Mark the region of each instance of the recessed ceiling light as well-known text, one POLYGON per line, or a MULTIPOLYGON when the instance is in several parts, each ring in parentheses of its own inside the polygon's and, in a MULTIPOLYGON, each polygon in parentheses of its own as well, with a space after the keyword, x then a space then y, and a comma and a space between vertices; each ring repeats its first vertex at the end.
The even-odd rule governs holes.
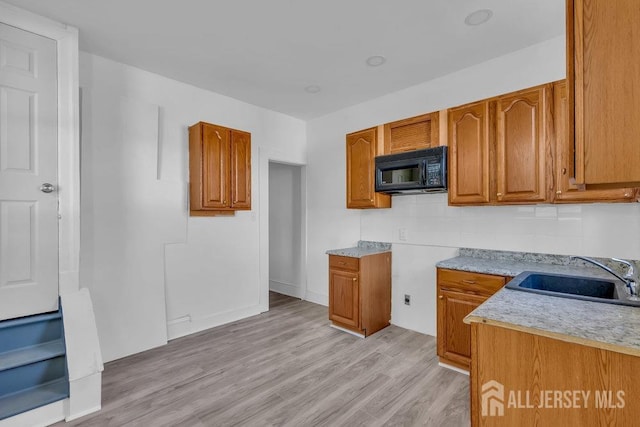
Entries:
POLYGON ((307 93, 314 94, 315 94, 321 91, 321 90, 320 86, 314 85, 310 85, 304 88, 307 93))
POLYGON ((376 56, 372 56, 366 59, 366 63, 368 66, 375 67, 379 66, 385 63, 387 59, 383 56, 377 55, 376 56))
POLYGON ((473 26, 481 25, 489 20, 493 16, 493 12, 488 9, 482 9, 473 12, 466 17, 464 21, 466 25, 473 26))

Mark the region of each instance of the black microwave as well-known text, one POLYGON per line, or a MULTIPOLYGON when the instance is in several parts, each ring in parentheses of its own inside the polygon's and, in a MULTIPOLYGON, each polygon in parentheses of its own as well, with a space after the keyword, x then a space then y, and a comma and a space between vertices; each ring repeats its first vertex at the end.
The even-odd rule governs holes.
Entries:
POLYGON ((375 157, 375 191, 390 194, 415 194, 447 191, 447 146, 439 146, 431 148, 375 157))

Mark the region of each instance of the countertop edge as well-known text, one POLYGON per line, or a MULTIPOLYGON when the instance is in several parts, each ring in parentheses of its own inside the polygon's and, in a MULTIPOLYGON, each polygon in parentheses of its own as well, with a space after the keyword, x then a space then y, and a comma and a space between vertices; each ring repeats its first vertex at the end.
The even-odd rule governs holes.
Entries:
POLYGON ((488 325, 501 327, 507 329, 545 337, 565 342, 577 344, 628 355, 640 357, 640 349, 636 349, 631 347, 621 346, 600 341, 588 339, 551 331, 519 325, 512 323, 495 320, 484 317, 472 315, 469 315, 464 318, 463 322, 470 325, 473 323, 480 323, 488 325))

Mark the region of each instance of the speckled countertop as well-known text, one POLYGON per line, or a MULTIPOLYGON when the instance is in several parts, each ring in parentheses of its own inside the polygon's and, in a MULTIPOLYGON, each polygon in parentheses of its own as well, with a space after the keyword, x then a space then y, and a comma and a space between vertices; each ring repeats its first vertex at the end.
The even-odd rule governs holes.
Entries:
MULTIPOLYGON (((486 323, 576 343, 632 355, 640 356, 640 307, 631 307, 542 295, 503 288, 465 318, 466 323, 479 322, 486 323)), ((523 271, 536 271, 613 279, 611 275, 597 268, 565 256, 466 249, 460 249, 460 256, 439 262, 437 267, 482 273, 515 276, 523 271)), ((619 265, 608 260, 598 259, 614 269, 619 270, 619 265)))
POLYGON ((366 241, 359 241, 357 246, 348 248, 327 250, 325 254, 344 256, 356 258, 360 258, 364 256, 391 251, 391 243, 366 241))

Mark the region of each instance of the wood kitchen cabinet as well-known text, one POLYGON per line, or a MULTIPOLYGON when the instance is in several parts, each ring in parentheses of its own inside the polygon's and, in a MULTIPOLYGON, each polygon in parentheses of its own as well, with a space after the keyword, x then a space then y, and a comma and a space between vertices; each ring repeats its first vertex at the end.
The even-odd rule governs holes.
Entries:
POLYGON ((631 202, 636 200, 636 189, 632 188, 593 190, 592 189, 580 190, 572 181, 574 174, 574 146, 571 140, 569 125, 569 101, 567 83, 565 79, 554 83, 554 105, 555 143, 554 157, 555 181, 554 203, 587 202, 631 202))
POLYGON ((470 374, 471 392, 471 426, 561 426, 565 427, 600 426, 636 426, 640 417, 640 406, 634 401, 640 392, 640 383, 634 373, 640 369, 640 356, 620 353, 611 348, 597 348, 585 340, 581 343, 570 342, 559 337, 538 335, 535 330, 523 330, 519 327, 508 328, 474 321, 471 325, 473 360, 470 374), (572 392, 583 393, 577 401, 571 400, 572 392), (560 401, 554 400, 553 393, 562 392, 560 401), (483 392, 488 393, 489 400, 484 398, 483 392), (481 408, 484 402, 486 410, 484 414, 481 408), (493 408, 486 406, 490 401, 493 408))
POLYGON ((379 331, 390 324, 391 310, 391 252, 384 252, 365 256, 358 258, 334 255, 329 255, 329 318, 334 325, 367 336, 379 331))
POLYGON ((469 370, 471 358, 471 331, 470 326, 464 323, 463 319, 477 307, 506 284, 509 277, 476 273, 437 268, 437 351, 440 362, 466 370, 469 370))
POLYGON ((492 152, 493 127, 492 104, 486 100, 454 108, 449 110, 448 119, 449 165, 449 205, 485 204, 490 202, 490 176, 492 152))
POLYGON ((346 184, 347 208, 391 208, 391 195, 375 192, 375 156, 384 154, 383 131, 383 126, 379 126, 346 135, 346 184))
POLYGON ((449 165, 449 205, 468 205, 540 203, 550 201, 553 179, 550 153, 553 135, 553 92, 552 85, 547 84, 458 107, 449 110, 448 127, 450 156, 449 165))
POLYGON ((638 140, 640 132, 640 40, 637 31, 640 13, 637 0, 620 0, 613 2, 606 0, 567 0, 567 14, 568 80, 573 83, 569 85, 570 129, 576 131, 571 139, 575 144, 575 179, 578 184, 584 184, 588 187, 640 187, 640 168, 637 163, 640 158, 640 144, 638 140))
POLYGON ((384 154, 392 154, 402 152, 435 147, 439 145, 439 137, 440 129, 439 111, 389 123, 384 125, 384 154))
POLYGON ((190 215, 199 216, 233 215, 236 210, 251 210, 251 133, 202 122, 189 127, 190 209, 190 215))
POLYGON ((496 191, 495 198, 498 203, 538 203, 550 200, 550 185, 553 181, 551 171, 552 165, 550 158, 551 140, 553 136, 552 105, 552 85, 548 84, 498 97, 496 101, 496 191))

